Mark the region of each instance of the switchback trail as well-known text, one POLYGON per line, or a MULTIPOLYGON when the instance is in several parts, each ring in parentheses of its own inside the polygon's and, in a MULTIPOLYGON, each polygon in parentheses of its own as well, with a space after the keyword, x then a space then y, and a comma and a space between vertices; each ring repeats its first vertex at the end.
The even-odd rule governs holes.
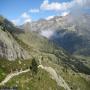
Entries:
POLYGON ((20 74, 25 73, 31 70, 28 69, 23 71, 17 72, 19 71, 12 73, 8 74, 4 80, 0 83, 0 85, 4 85, 6 83, 15 76, 19 75, 20 74))
MULTIPOLYGON (((65 81, 60 75, 58 76, 55 70, 51 67, 46 67, 42 65, 39 65, 38 68, 41 68, 45 70, 49 73, 50 73, 50 74, 53 80, 54 79, 57 83, 58 85, 65 88, 65 90, 71 90, 67 83, 65 81)), ((4 85, 6 83, 15 76, 17 76, 23 73, 29 72, 30 70, 31 69, 26 69, 26 70, 18 72, 19 71, 12 73, 8 74, 4 80, 0 83, 0 85, 4 85)))

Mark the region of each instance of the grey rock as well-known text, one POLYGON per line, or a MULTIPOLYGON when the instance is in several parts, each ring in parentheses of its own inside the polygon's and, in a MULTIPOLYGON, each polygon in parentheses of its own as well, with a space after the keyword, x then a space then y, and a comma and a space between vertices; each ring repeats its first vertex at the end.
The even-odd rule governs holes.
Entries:
POLYGON ((9 60, 15 60, 19 58, 20 59, 28 59, 30 56, 27 51, 22 48, 13 37, 8 31, 6 31, 0 30, 0 56, 9 60))

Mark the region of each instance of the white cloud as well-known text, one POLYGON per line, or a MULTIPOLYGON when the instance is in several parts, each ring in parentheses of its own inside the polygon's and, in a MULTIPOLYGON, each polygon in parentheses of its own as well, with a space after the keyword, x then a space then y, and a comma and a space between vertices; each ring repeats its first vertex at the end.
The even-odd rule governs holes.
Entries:
POLYGON ((39 9, 30 9, 29 12, 32 13, 39 13, 39 9))
POLYGON ((57 2, 55 2, 49 3, 49 0, 44 0, 40 7, 42 10, 49 10, 62 11, 71 9, 76 7, 77 8, 78 7, 83 8, 87 7, 90 8, 90 0, 74 0, 66 2, 61 2, 63 3, 57 2))
POLYGON ((62 2, 64 3, 55 2, 49 3, 49 1, 47 0, 43 0, 45 1, 41 4, 40 8, 44 10, 57 10, 55 11, 60 10, 66 10, 72 6, 72 2, 62 2))
POLYGON ((19 25, 27 22, 31 22, 32 21, 30 15, 28 13, 24 12, 24 13, 20 15, 17 19, 12 20, 12 23, 16 25, 19 25))
POLYGON ((32 22, 31 21, 30 17, 29 19, 26 19, 25 18, 24 23, 28 22, 32 22))
POLYGON ((20 22, 20 18, 15 19, 10 21, 15 25, 16 25, 20 22))
MULTIPOLYGON (((75 14, 77 14, 77 10, 79 15, 79 11, 80 13, 84 10, 81 9, 85 8, 89 8, 90 10, 90 0, 74 0, 66 2, 61 2, 63 3, 57 2, 49 2, 49 0, 44 0, 42 4, 41 4, 39 8, 41 9, 39 10, 39 9, 35 9, 35 8, 23 13, 23 14, 20 15, 19 18, 12 20, 12 21, 16 26, 16 24, 20 24, 21 23, 22 24, 24 22, 31 22, 31 16, 27 13, 36 13, 40 12, 40 10, 51 10, 58 11, 60 13, 62 14, 60 15, 64 16, 68 14, 67 10, 68 11, 71 12, 75 14), (62 11, 64 13, 61 13, 62 11)), ((52 16, 50 16, 46 18, 48 20, 54 17, 52 16)))
POLYGON ((17 20, 11 20, 11 22, 15 25, 17 25, 17 20))
POLYGON ((30 16, 25 12, 20 16, 23 18, 30 18, 30 16))
POLYGON ((89 7, 90 9, 90 0, 75 0, 73 1, 77 1, 75 2, 84 7, 89 7))
POLYGON ((67 12, 63 12, 62 11, 61 16, 65 16, 69 14, 69 12, 65 11, 67 12))
POLYGON ((31 22, 31 18, 29 14, 25 12, 21 15, 21 16, 24 22, 24 23, 29 22, 31 22))
POLYGON ((48 20, 49 20, 55 17, 53 16, 49 16, 45 19, 48 20))
POLYGON ((53 35, 54 31, 50 30, 42 30, 40 34, 45 37, 49 38, 53 35))

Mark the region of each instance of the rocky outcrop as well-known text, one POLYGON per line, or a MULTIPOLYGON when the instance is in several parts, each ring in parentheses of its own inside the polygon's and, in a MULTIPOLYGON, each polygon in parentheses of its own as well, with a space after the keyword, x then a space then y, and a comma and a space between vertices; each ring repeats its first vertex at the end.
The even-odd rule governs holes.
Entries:
POLYGON ((22 48, 17 42, 11 34, 7 31, 0 30, 0 57, 5 58, 9 60, 15 60, 19 58, 20 59, 28 59, 30 56, 27 51, 22 48))

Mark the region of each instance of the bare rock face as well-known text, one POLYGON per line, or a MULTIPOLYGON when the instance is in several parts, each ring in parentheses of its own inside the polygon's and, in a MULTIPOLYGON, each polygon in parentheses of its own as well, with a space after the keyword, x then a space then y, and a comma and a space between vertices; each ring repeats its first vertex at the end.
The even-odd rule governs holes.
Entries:
POLYGON ((62 16, 56 16, 53 18, 49 20, 41 20, 34 22, 31 23, 30 29, 31 31, 35 31, 41 35, 47 38, 55 43, 59 46, 63 48, 71 54, 75 55, 79 55, 90 56, 90 14, 84 13, 83 13, 79 15, 75 15, 72 13, 69 14, 61 17, 62 16))
POLYGON ((7 58, 5 59, 11 60, 15 60, 19 58, 20 59, 28 59, 30 57, 29 53, 20 46, 10 33, 7 31, 0 30, 0 57, 7 58))

